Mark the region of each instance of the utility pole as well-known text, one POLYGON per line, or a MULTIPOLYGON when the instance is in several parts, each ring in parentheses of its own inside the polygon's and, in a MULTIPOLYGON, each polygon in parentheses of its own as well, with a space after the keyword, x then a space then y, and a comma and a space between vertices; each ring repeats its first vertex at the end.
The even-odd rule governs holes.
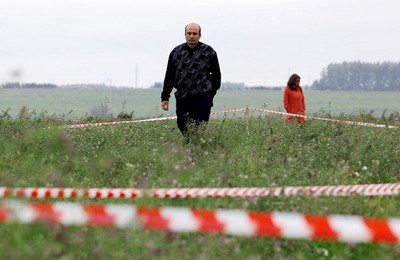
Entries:
POLYGON ((135 88, 138 88, 138 65, 136 62, 135 69, 135 88))
POLYGON ((112 79, 107 79, 106 82, 108 83, 106 83, 108 87, 108 93, 109 91, 108 96, 109 101, 108 99, 108 101, 111 105, 111 93, 112 95, 111 91, 112 83, 112 79))

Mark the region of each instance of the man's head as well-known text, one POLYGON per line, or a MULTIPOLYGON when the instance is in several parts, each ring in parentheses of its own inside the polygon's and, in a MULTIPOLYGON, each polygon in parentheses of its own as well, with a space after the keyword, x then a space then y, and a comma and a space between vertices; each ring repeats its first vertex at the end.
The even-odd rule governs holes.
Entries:
POLYGON ((185 35, 186 41, 189 47, 192 48, 193 48, 198 44, 201 37, 201 28, 198 24, 194 23, 189 23, 185 28, 185 35))

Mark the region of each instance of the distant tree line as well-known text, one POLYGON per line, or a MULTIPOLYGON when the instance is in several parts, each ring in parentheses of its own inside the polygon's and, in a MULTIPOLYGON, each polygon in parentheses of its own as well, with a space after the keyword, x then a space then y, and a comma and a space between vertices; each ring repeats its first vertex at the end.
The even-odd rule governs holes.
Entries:
MULTIPOLYGON (((350 91, 400 91, 400 62, 367 63, 357 61, 353 62, 331 63, 322 71, 320 79, 314 81, 311 86, 304 87, 315 90, 327 90, 350 91)), ((247 86, 243 83, 221 82, 221 90, 280 90, 285 86, 247 86)), ((0 85, 3 88, 29 88, 33 89, 40 88, 50 89, 59 87, 57 85, 48 83, 25 83, 11 82, 0 85)), ((59 86, 65 88, 85 88, 89 89, 110 88, 104 84, 74 84, 72 85, 59 86)), ((164 88, 162 82, 156 82, 149 88, 158 89, 164 88)))
POLYGON ((29 88, 31 89, 44 88, 48 89, 57 88, 57 85, 53 84, 45 83, 25 83, 12 82, 8 83, 1 84, 2 88, 29 88))
POLYGON ((322 71, 320 80, 315 80, 311 86, 311 89, 318 90, 341 90, 370 91, 400 91, 400 62, 396 63, 392 62, 374 63, 365 63, 358 61, 354 62, 332 63, 326 67, 327 68, 322 71))

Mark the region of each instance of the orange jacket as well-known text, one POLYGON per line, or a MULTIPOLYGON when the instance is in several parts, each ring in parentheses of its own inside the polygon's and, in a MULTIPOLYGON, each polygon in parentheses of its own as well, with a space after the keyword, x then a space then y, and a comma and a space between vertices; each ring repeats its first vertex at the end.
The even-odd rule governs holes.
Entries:
MULTIPOLYGON (((291 90, 287 85, 284 90, 284 100, 283 100, 285 111, 286 109, 287 113, 305 115, 306 108, 305 105, 305 101, 302 89, 300 86, 293 90, 291 90)), ((301 117, 297 117, 298 124, 304 121, 306 119, 301 117)), ((287 115, 286 122, 291 122, 293 119, 293 117, 287 115)))

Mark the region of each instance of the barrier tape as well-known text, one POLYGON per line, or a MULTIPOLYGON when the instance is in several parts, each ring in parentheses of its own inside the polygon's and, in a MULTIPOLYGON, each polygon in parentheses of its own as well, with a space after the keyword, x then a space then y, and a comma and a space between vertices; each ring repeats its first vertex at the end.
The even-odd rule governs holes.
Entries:
POLYGON ((165 198, 194 198, 217 197, 265 197, 267 196, 278 197, 308 195, 317 196, 347 196, 358 195, 373 196, 396 195, 400 193, 400 184, 398 183, 378 184, 354 185, 324 186, 304 186, 265 188, 196 188, 164 189, 155 189, 151 191, 152 197, 165 198))
MULTIPOLYGON (((110 122, 92 123, 82 124, 66 125, 65 127, 70 129, 77 128, 85 128, 92 127, 105 126, 114 125, 127 124, 134 123, 153 122, 162 121, 173 120, 177 118, 176 116, 171 116, 169 117, 156 118, 146 119, 136 120, 120 121, 110 122)), ((224 111, 216 112, 212 112, 209 114, 213 115, 220 114, 224 114, 233 112, 237 112, 245 110, 245 108, 241 108, 239 109, 229 109, 224 111)))
POLYGON ((84 124, 66 125, 65 128, 73 129, 76 128, 81 128, 96 127, 101 126, 118 125, 122 124, 139 123, 147 122, 164 121, 176 119, 176 116, 172 116, 170 117, 157 118, 145 119, 137 120, 121 121, 111 122, 91 123, 84 124))
MULTIPOLYGON (((379 124, 371 123, 360 122, 345 120, 339 120, 335 119, 314 117, 295 114, 264 109, 245 107, 247 108, 232 109, 216 112, 210 112, 211 115, 223 114, 242 111, 248 111, 250 110, 275 114, 286 116, 301 117, 309 119, 340 123, 342 124, 346 124, 364 126, 372 127, 389 128, 400 128, 400 126, 395 126, 379 124)), ((177 118, 175 115, 170 117, 154 118, 137 120, 121 121, 110 122, 92 123, 81 124, 67 125, 63 127, 71 129, 80 128, 96 127, 103 126, 116 125, 136 123, 151 122, 165 121, 169 120, 173 120, 177 118)))
POLYGON ((85 189, 63 188, 46 188, 42 187, 36 188, 31 187, 25 188, 14 188, 0 187, 0 198, 11 197, 38 198, 110 198, 128 199, 141 197, 166 198, 209 198, 232 197, 267 197, 265 196, 278 197, 307 195, 316 196, 350 196, 354 195, 375 196, 381 196, 398 195, 400 192, 400 183, 388 183, 386 184, 341 185, 337 186, 303 186, 263 188, 254 187, 248 188, 195 188, 145 189, 123 188, 93 188, 85 189))
POLYGON ((277 114, 287 116, 300 117, 308 119, 319 120, 344 124, 356 125, 361 126, 375 127, 384 128, 400 128, 399 126, 394 126, 381 124, 371 123, 360 122, 347 120, 340 120, 336 119, 324 118, 308 116, 301 115, 288 113, 270 110, 265 109, 253 108, 248 108, 254 111, 271 113, 273 114, 277 114))
POLYGON ((80 204, 68 202, 44 203, 27 203, 16 201, 7 201, 0 205, 0 222, 19 222, 23 223, 44 222, 67 225, 79 225, 101 226, 122 228, 131 227, 140 227, 162 231, 177 232, 190 232, 215 233, 242 236, 263 236, 292 239, 317 239, 355 243, 369 242, 380 243, 400 243, 400 218, 370 218, 353 215, 308 215, 296 213, 276 212, 248 212, 240 210, 218 209, 214 211, 198 209, 167 207, 159 208, 137 207, 131 205, 105 204, 80 204))
POLYGON ((245 108, 241 108, 237 109, 230 109, 222 111, 216 112, 211 112, 210 114, 212 115, 223 114, 237 112, 244 111, 247 109, 245 108))

